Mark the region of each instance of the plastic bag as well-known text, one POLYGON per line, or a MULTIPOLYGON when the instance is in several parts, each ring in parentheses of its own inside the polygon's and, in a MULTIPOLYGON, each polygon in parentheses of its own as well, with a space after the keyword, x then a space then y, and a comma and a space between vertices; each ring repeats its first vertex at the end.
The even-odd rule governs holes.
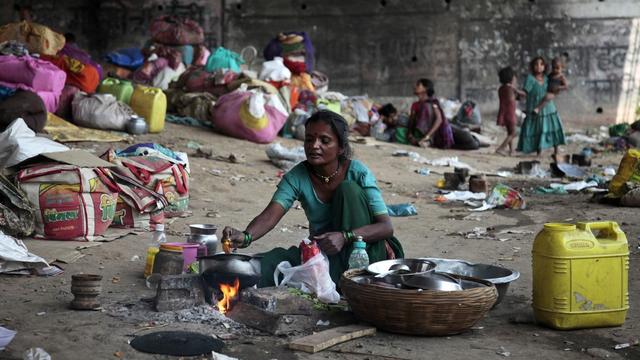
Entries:
POLYGON ((314 256, 305 263, 301 265, 293 267, 288 261, 284 261, 279 264, 274 272, 274 281, 277 286, 283 286, 287 285, 301 290, 306 293, 314 293, 319 300, 325 303, 336 303, 341 299, 336 289, 336 285, 332 280, 329 273, 329 261, 325 254, 321 252, 314 256), (284 276, 283 280, 279 282, 280 273, 284 276))
POLYGON ((219 46, 215 52, 210 55, 205 66, 205 70, 209 72, 213 72, 219 69, 229 69, 237 74, 241 72, 240 65, 244 64, 244 61, 239 54, 225 48, 219 46))
POLYGON ((388 211, 389 216, 400 217, 417 215, 417 211, 414 205, 406 203, 403 204, 387 205, 388 211))
POLYGON ((288 80, 290 80, 292 75, 291 71, 287 68, 285 66, 283 62, 283 58, 279 57, 275 57, 273 60, 264 62, 262 66, 262 70, 260 72, 259 79, 266 81, 274 81, 278 82, 288 80))

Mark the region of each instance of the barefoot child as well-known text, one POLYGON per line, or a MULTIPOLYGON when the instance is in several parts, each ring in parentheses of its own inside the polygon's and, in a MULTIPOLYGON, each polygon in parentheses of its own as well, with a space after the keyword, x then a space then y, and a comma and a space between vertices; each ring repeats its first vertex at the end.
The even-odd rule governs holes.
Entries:
POLYGON ((561 58, 557 57, 552 59, 551 66, 552 64, 552 69, 549 76, 547 91, 544 98, 533 111, 537 114, 549 101, 554 99, 560 92, 566 90, 568 87, 568 83, 563 73, 564 65, 561 58))
POLYGON ((565 138, 562 123, 557 111, 554 101, 550 98, 537 114, 532 110, 541 103, 547 93, 548 85, 548 79, 544 72, 545 68, 545 62, 543 57, 535 57, 530 64, 530 73, 527 77, 524 84, 523 89, 526 93, 526 117, 522 125, 519 138, 517 150, 524 153, 530 153, 535 151, 539 157, 542 150, 552 147, 554 148, 554 158, 558 155, 558 146, 565 144, 565 138))
POLYGON ((521 97, 527 96, 524 92, 516 88, 516 78, 513 70, 511 67, 507 67, 500 70, 498 74, 501 85, 498 91, 500 104, 499 105, 499 111, 497 119, 497 124, 506 128, 507 132, 507 136, 501 145, 497 148, 496 153, 506 156, 505 150, 508 146, 508 154, 509 156, 513 155, 513 140, 516 136, 516 101, 521 97))

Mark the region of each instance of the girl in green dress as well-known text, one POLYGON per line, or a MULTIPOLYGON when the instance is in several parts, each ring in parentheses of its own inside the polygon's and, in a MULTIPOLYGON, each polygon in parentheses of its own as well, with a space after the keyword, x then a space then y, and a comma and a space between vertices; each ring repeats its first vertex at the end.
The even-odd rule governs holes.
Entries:
POLYGON ((530 64, 530 69, 531 73, 526 78, 523 89, 526 93, 526 117, 522 126, 519 138, 517 150, 524 153, 531 153, 535 151, 539 157, 542 150, 552 147, 554 148, 554 157, 558 156, 558 145, 565 145, 565 138, 562 123, 553 100, 548 101, 540 110, 537 114, 533 111, 543 100, 547 92, 548 83, 548 79, 545 73, 545 60, 541 57, 535 57, 530 64))

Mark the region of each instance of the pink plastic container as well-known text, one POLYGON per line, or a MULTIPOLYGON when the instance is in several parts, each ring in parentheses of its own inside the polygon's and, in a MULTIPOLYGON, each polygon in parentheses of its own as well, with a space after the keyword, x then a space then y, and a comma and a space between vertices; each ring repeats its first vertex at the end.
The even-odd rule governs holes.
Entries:
POLYGON ((197 254, 199 245, 195 244, 179 242, 172 242, 166 244, 172 246, 177 246, 182 247, 183 251, 183 271, 187 271, 190 265, 197 260, 197 254))

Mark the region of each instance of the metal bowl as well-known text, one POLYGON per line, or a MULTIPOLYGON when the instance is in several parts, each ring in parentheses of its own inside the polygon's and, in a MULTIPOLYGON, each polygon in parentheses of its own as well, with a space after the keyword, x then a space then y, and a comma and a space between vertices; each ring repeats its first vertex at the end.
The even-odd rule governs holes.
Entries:
POLYGON ((193 235, 209 235, 216 234, 217 230, 217 226, 212 224, 191 224, 190 226, 189 224, 190 232, 193 235))
POLYGON ((472 277, 489 281, 495 285, 498 291, 498 298, 494 306, 500 303, 506 294, 509 284, 519 278, 520 272, 497 266, 485 264, 477 264, 468 262, 463 260, 435 258, 424 258, 424 260, 428 260, 436 264, 437 272, 442 272, 472 277))
POLYGON ((426 274, 417 275, 406 278, 403 282, 403 285, 424 290, 445 291, 459 291, 463 289, 459 279, 454 278, 450 275, 445 273, 430 272, 426 274))
POLYGON ((366 269, 370 274, 376 275, 388 272, 392 266, 401 264, 409 267, 410 271, 408 272, 401 272, 388 274, 382 278, 376 280, 399 287, 400 287, 405 279, 411 276, 421 274, 425 274, 434 270, 437 265, 431 261, 423 259, 393 259, 391 260, 384 260, 369 265, 366 269))

